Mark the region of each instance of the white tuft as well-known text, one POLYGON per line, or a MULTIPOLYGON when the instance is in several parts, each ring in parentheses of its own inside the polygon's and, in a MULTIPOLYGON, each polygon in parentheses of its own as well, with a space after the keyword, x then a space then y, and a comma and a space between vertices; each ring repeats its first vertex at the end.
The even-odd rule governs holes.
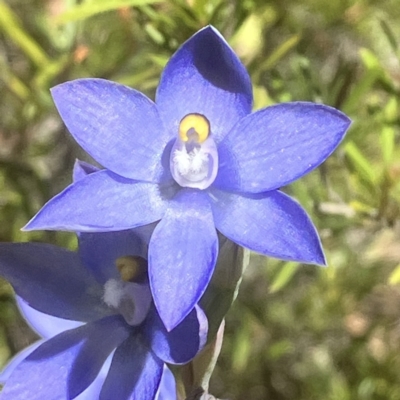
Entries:
POLYGON ((106 304, 111 307, 116 308, 120 305, 121 301, 124 296, 125 292, 124 284, 121 280, 111 279, 105 283, 104 288, 104 292, 103 299, 106 304))
POLYGON ((190 180, 193 175, 202 174, 207 171, 208 165, 208 154, 200 148, 194 148, 191 152, 187 153, 186 148, 181 149, 183 150, 177 149, 174 154, 173 161, 176 166, 178 173, 190 180))
POLYGON ((191 158, 190 154, 188 154, 184 146, 182 150, 178 149, 175 151, 173 159, 174 164, 177 166, 178 171, 181 175, 185 175, 189 173, 191 165, 191 158))
POLYGON ((206 167, 207 169, 208 154, 206 153, 200 148, 201 149, 194 149, 192 153, 191 154, 191 166, 190 170, 194 173, 198 173, 202 171, 206 167))

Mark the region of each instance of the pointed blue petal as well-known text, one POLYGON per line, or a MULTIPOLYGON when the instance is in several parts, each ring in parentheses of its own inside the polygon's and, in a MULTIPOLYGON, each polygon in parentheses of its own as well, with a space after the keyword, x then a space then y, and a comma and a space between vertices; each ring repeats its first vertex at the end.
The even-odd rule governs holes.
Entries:
POLYGON ((110 312, 102 301, 103 289, 81 264, 76 253, 49 244, 33 243, 0 243, 0 275, 10 282, 17 294, 22 298, 32 307, 42 312, 61 318, 77 321, 88 321, 102 317, 110 312))
POLYGON ((159 387, 163 370, 163 364, 148 348, 143 342, 143 338, 138 334, 132 334, 127 340, 118 347, 113 357, 110 369, 102 389, 99 400, 110 400, 153 399, 159 387))
POLYGON ((83 322, 64 319, 60 318, 47 314, 41 312, 31 307, 20 297, 16 295, 16 300, 19 310, 24 318, 32 329, 40 336, 44 338, 48 339, 57 335, 67 330, 73 329, 83 325, 83 322))
POLYGON ((92 273, 100 283, 104 285, 109 279, 119 279, 120 276, 115 264, 117 258, 128 255, 137 256, 147 259, 147 251, 150 235, 154 228, 152 224, 130 230, 120 231, 116 232, 92 233, 83 233, 79 234, 79 253, 83 263, 92 273))
POLYGON ((151 182, 158 182, 164 177, 169 177, 169 167, 165 170, 162 165, 163 153, 170 137, 166 134, 154 103, 141 93, 122 85, 102 79, 79 79, 58 85, 51 90, 54 101, 59 112, 68 129, 80 145, 96 160, 105 167, 124 177, 151 182))
POLYGON ((234 191, 258 193, 279 188, 301 177, 321 164, 335 149, 343 138, 351 122, 347 116, 332 107, 306 102, 295 102, 275 105, 256 112, 242 119, 223 140, 219 147, 219 171, 214 185, 219 188, 234 191))
POLYGON ((252 194, 244 196, 220 191, 214 189, 212 193, 214 218, 217 229, 228 238, 240 245, 254 251, 265 255, 282 259, 322 265, 326 264, 323 252, 318 234, 312 222, 302 207, 294 200, 280 191, 275 191, 259 194, 252 194))
POLYGON ((24 230, 38 230, 42 229, 55 230, 66 230, 79 232, 114 231, 127 229, 151 223, 160 219, 165 212, 166 202, 161 189, 157 184, 143 183, 125 179, 106 170, 102 170, 91 174, 71 185, 48 202, 25 227, 24 230))
POLYGON ((63 333, 45 342, 30 354, 15 369, 9 378, 1 394, 2 400, 28 399, 32 400, 55 399, 71 399, 77 396, 91 384, 97 376, 110 353, 130 334, 126 324, 122 321, 120 317, 112 316, 63 333))
POLYGON ((251 112, 252 104, 252 88, 250 79, 246 69, 221 35, 215 28, 208 26, 198 32, 182 45, 169 61, 162 74, 156 95, 156 104, 167 131, 172 135, 177 135, 179 123, 184 116, 190 113, 196 113, 203 114, 210 121, 211 131, 216 141, 220 140, 240 118, 251 112))
POLYGON ((206 342, 208 330, 208 324, 206 316, 199 306, 196 306, 181 323, 168 333, 155 308, 151 310, 146 321, 145 330, 153 351, 160 359, 167 363, 174 364, 183 364, 188 362, 195 357, 198 352, 202 349, 206 342))
POLYGON ((149 276, 153 297, 158 311, 167 329, 171 330, 183 320, 193 308, 204 292, 211 278, 216 262, 218 251, 218 240, 214 224, 211 208, 205 192, 187 189, 180 191, 171 203, 164 217, 155 229, 150 241, 149 250, 149 276))

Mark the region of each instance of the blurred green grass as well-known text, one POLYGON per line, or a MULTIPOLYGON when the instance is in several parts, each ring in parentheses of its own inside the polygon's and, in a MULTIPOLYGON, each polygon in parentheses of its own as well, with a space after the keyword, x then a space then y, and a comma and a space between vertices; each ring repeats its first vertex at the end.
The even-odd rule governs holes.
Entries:
MULTIPOLYGON (((299 200, 312 216, 321 234, 329 265, 323 269, 253 256, 237 300, 227 318, 226 337, 221 357, 212 380, 211 393, 223 398, 262 400, 293 400, 400 399, 400 232, 399 228, 400 172, 399 136, 400 128, 400 8, 397 0, 345 0, 333 2, 326 0, 230 0, 172 0, 168 1, 96 0, 79 2, 72 0, 0 0, 0 241, 46 241, 73 248, 76 240, 69 233, 21 233, 20 229, 45 201, 68 184, 75 157, 88 159, 67 134, 50 98, 49 88, 64 81, 82 77, 100 77, 124 83, 153 96, 162 67, 179 45, 198 29, 210 23, 222 32, 245 63, 253 79, 256 109, 282 101, 307 100, 333 105, 348 113, 354 122, 343 144, 324 165, 285 190, 299 200)), ((9 285, 0 281, 0 367, 13 354, 34 339, 18 315, 9 285)))

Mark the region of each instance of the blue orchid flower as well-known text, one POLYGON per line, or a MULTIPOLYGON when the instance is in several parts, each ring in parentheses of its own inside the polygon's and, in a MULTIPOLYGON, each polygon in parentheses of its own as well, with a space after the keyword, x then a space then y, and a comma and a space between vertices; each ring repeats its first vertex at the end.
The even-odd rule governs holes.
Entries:
POLYGON ((297 202, 277 189, 301 177, 321 164, 334 150, 342 139, 350 124, 349 118, 332 107, 306 102, 297 102, 278 104, 252 113, 252 86, 246 69, 218 31, 209 25, 197 33, 181 46, 165 66, 157 91, 155 103, 136 90, 103 79, 80 79, 62 84, 52 89, 53 98, 61 116, 72 135, 82 147, 106 168, 70 186, 46 204, 25 228, 82 231, 115 231, 136 227, 158 221, 149 245, 149 279, 156 307, 167 328, 172 329, 190 312, 203 294, 212 275, 217 259, 218 245, 217 230, 235 243, 267 256, 316 264, 326 264, 319 237, 309 217, 297 202))
MULTIPOLYGON (((207 318, 197 305, 176 328, 167 332, 153 304, 147 275, 146 242, 149 235, 148 226, 134 230, 100 233, 84 233, 79 236, 79 253, 74 252, 48 244, 34 243, 0 243, 0 275, 9 281, 15 290, 19 307, 29 323, 45 340, 33 345, 12 361, 0 377, 5 386, 0 395, 1 400, 31 399, 72 399, 87 400, 97 398, 104 400, 125 399, 168 400, 175 397, 173 376, 164 363, 181 364, 189 362, 201 349, 205 343, 207 335, 207 318)), ((75 178, 89 167, 82 164, 80 171, 75 167, 75 178)))

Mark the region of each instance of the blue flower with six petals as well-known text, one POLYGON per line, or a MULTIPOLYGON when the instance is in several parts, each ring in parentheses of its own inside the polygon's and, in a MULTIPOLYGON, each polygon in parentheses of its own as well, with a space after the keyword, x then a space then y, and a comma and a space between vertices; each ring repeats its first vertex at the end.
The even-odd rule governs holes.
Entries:
POLYGON ((82 79, 62 84, 52 89, 53 98, 60 114, 70 132, 81 146, 106 168, 75 183, 47 203, 24 229, 54 229, 86 232, 123 230, 159 221, 150 240, 149 249, 149 279, 156 307, 167 329, 173 329, 193 308, 206 289, 216 264, 218 247, 217 230, 237 244, 268 256, 314 264, 324 264, 325 260, 318 235, 310 219, 298 203, 277 189, 301 177, 321 164, 339 144, 350 124, 349 118, 335 108, 307 102, 297 102, 278 104, 252 113, 252 86, 246 69, 218 31, 209 26, 198 32, 180 47, 165 66, 157 91, 155 102, 133 89, 103 79, 82 79))

